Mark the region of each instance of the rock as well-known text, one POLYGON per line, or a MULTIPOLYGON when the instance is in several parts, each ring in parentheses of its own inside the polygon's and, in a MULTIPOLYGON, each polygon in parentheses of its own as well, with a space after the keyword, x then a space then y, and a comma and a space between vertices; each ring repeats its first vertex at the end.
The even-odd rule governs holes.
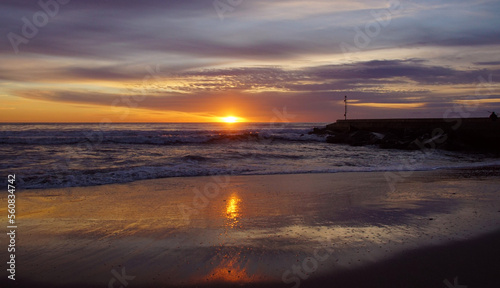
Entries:
POLYGON ((419 150, 434 149, 438 148, 441 149, 446 148, 447 144, 448 136, 445 134, 438 134, 433 136, 427 133, 424 133, 426 134, 420 136, 416 139, 411 142, 408 147, 412 150, 419 150))
POLYGON ((337 134, 333 135, 327 136, 326 141, 327 143, 338 144, 343 144, 347 142, 347 135, 343 134, 337 134))
POLYGON ((320 128, 314 127, 312 131, 308 132, 309 136, 311 134, 319 135, 323 135, 328 134, 328 130, 325 128, 320 128))
POLYGON ((486 118, 461 118, 459 119, 370 119, 348 120, 339 120, 322 128, 314 128, 308 134, 324 135, 327 143, 346 143, 354 146, 371 145, 378 144, 381 149, 401 149, 408 150, 439 149, 469 151, 490 152, 500 153, 500 121, 492 121, 486 118), (454 127, 458 124, 458 129, 454 127))
POLYGON ((375 133, 369 131, 363 130, 360 130, 350 133, 347 141, 350 145, 355 146, 372 145, 379 144, 381 139, 381 134, 375 133))

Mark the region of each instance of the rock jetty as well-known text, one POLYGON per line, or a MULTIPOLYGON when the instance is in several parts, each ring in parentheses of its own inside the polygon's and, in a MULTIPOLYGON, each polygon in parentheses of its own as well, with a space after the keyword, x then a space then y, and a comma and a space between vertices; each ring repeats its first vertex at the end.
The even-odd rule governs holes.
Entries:
POLYGON ((500 152, 500 120, 496 121, 489 118, 449 118, 445 119, 437 118, 426 118, 424 119, 373 119, 339 120, 324 127, 313 129, 309 134, 325 135, 327 143, 346 144, 354 146, 377 145, 381 148, 390 149, 402 149, 411 150, 434 149, 500 152))

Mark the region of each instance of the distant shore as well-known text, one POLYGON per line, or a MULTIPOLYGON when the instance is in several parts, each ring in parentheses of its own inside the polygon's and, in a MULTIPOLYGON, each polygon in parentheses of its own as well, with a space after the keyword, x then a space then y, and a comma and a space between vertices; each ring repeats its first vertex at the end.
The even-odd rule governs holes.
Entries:
POLYGON ((381 148, 392 149, 422 150, 427 149, 437 149, 486 152, 500 152, 500 120, 494 121, 488 118, 424 118, 420 119, 364 119, 340 120, 320 128, 315 128, 309 133, 320 135, 327 135, 327 143, 349 144, 354 146, 371 145, 377 145, 381 148))
MULTIPOLYGON (((390 287, 446 287, 442 280, 458 276, 459 284, 477 287, 497 281, 492 274, 499 267, 493 256, 497 255, 500 225, 499 169, 495 167, 486 167, 481 170, 470 169, 417 172, 387 172, 400 177, 396 179, 383 172, 170 178, 140 181, 124 184, 22 191, 18 195, 19 223, 17 287, 106 287, 119 274, 130 275, 129 287, 293 287, 298 278, 301 287, 377 287, 380 282, 390 287), (307 277, 293 270, 295 265, 310 265, 307 277), (409 274, 410 282, 401 285, 409 274)), ((4 279, 0 279, 0 285, 11 283, 4 279)), ((0 213, 7 213, 2 206, 0 213)))

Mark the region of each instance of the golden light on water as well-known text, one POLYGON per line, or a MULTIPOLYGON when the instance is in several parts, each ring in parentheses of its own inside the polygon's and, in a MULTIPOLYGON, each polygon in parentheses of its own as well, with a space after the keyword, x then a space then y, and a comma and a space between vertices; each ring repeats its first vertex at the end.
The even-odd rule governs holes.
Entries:
POLYGON ((234 193, 229 200, 226 207, 226 212, 227 218, 232 219, 234 219, 238 217, 239 213, 239 206, 238 206, 241 201, 234 193))
POLYGON ((226 225, 225 223, 226 228, 231 228, 229 229, 235 228, 239 225, 241 214, 241 199, 239 198, 237 193, 233 193, 226 202, 226 225))
MULTIPOLYGON (((202 275, 198 275, 193 278, 193 284, 204 283, 221 283, 219 282, 239 284, 250 283, 256 279, 256 273, 249 274, 246 267, 247 259, 242 258, 241 251, 237 251, 233 249, 225 249, 224 244, 226 240, 221 240, 221 248, 219 248, 213 262, 216 266, 206 272, 202 275)), ((238 226, 241 213, 241 207, 242 199, 238 197, 237 192, 233 192, 226 200, 225 210, 220 211, 226 220, 225 225, 226 233, 220 235, 228 236, 227 232, 238 226)))
POLYGON ((212 282, 219 281, 227 282, 232 283, 249 283, 252 279, 248 274, 245 267, 241 267, 240 261, 242 260, 237 257, 227 259, 223 260, 220 264, 209 273, 207 278, 212 282))

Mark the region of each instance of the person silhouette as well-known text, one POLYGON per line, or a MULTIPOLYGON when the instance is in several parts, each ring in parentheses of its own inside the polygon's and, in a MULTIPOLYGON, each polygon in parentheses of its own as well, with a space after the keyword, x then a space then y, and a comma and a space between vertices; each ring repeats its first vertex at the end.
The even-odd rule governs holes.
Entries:
POLYGON ((489 117, 492 121, 496 121, 498 118, 497 114, 493 111, 489 117))

